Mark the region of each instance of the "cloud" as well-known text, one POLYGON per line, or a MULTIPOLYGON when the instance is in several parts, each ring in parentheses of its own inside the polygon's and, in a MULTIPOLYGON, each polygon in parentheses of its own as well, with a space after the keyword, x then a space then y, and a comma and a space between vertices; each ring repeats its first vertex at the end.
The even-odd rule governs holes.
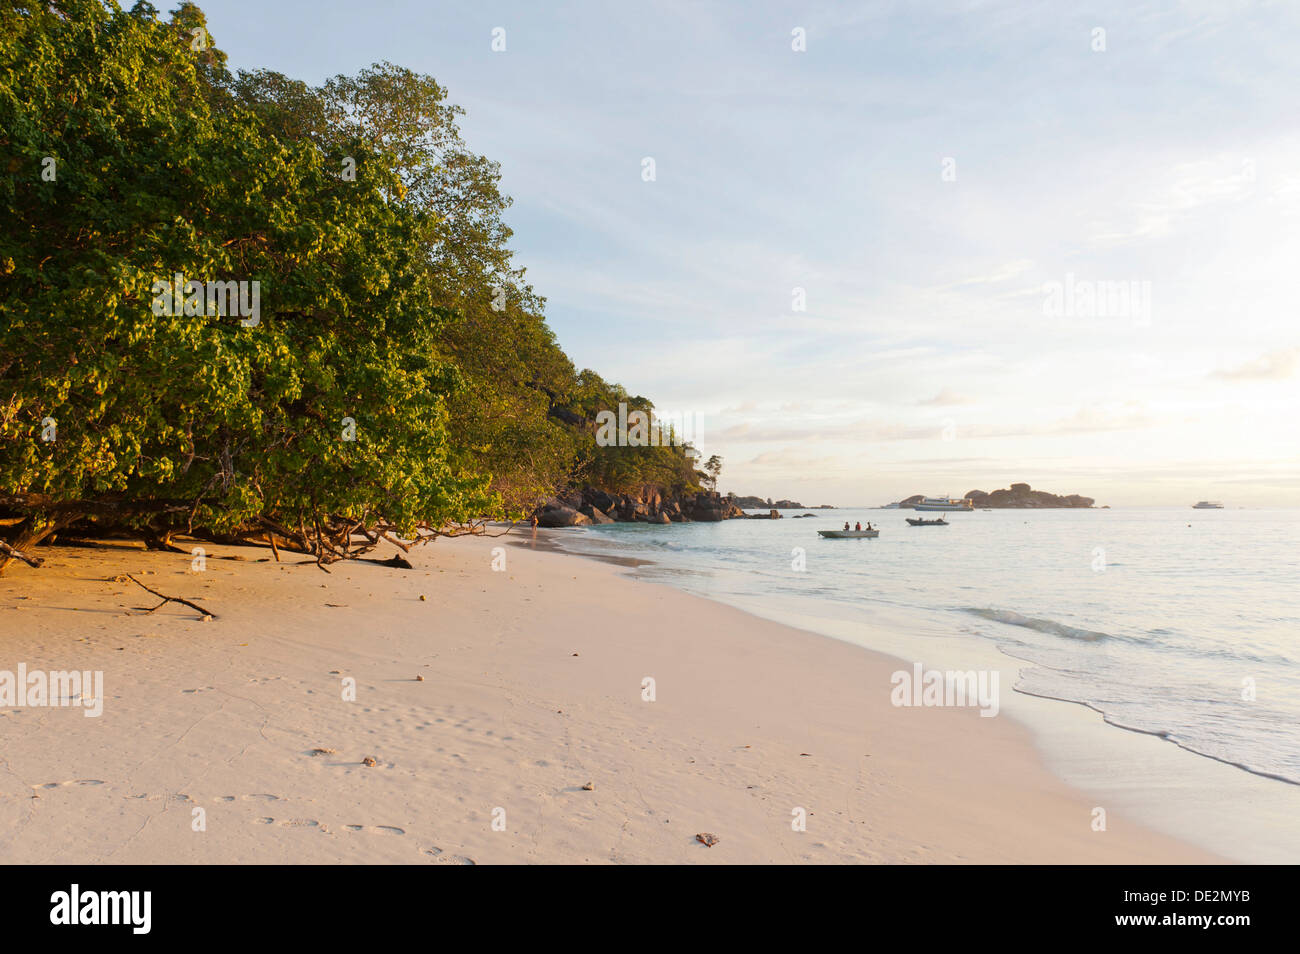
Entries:
POLYGON ((1013 261, 1007 262, 988 273, 967 278, 941 287, 952 288, 973 285, 1002 283, 1018 277, 1033 267, 1035 263, 1030 259, 1020 259, 1013 261))
POLYGON ((1029 429, 1028 434, 1079 434, 1096 433, 1145 428, 1151 426, 1152 422, 1141 407, 1128 406, 1120 409, 1109 409, 1081 408, 1074 414, 1069 417, 1061 419, 1045 427, 1029 429))
POLYGON ((1095 244, 1114 245, 1165 237, 1171 234, 1182 221, 1204 206, 1243 198, 1251 194, 1255 179, 1254 165, 1251 161, 1235 157, 1217 156, 1178 165, 1161 173, 1156 182, 1151 185, 1152 194, 1135 203, 1136 207, 1125 223, 1103 222, 1095 225, 1091 239, 1095 244))
POLYGON ((974 399, 954 392, 948 388, 944 388, 933 398, 917 402, 917 406, 943 407, 974 404, 974 399))
POLYGON ((1211 376, 1222 380, 1245 381, 1281 380, 1293 377, 1300 366, 1300 348, 1290 348, 1267 353, 1254 360, 1230 369, 1216 371, 1211 376))
POLYGON ((795 467, 806 469, 815 469, 819 471, 842 470, 844 462, 841 458, 833 457, 810 458, 806 453, 794 448, 783 448, 779 450, 764 452, 745 462, 750 465, 762 466, 795 467))
POLYGON ((955 427, 955 438, 979 440, 1089 434, 1148 428, 1154 423, 1141 405, 1130 402, 1120 407, 1081 407, 1068 416, 1047 420, 1016 420, 987 425, 908 418, 857 417, 840 419, 773 417, 747 421, 724 428, 710 436, 724 441, 745 444, 767 444, 778 443, 802 445, 843 442, 848 446, 916 441, 942 441, 949 426, 955 427))

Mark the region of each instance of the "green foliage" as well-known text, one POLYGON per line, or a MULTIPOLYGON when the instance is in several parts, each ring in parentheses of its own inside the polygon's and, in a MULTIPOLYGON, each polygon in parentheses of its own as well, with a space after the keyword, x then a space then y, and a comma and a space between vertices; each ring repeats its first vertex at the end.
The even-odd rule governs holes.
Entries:
POLYGON ((650 403, 571 365, 544 321, 542 301, 512 265, 497 164, 466 149, 444 90, 431 79, 386 63, 314 88, 269 70, 230 76, 221 50, 193 39, 207 27, 200 8, 186 2, 164 22, 143 2, 128 11, 91 0, 64 0, 50 5, 0 3, 0 344, 0 492, 20 514, 56 503, 171 501, 184 505, 190 525, 225 531, 269 520, 290 528, 333 517, 381 522, 407 532, 496 513, 520 515, 565 485, 582 480, 613 491, 652 486, 671 492, 698 488, 700 475, 681 447, 601 448, 594 442, 594 416, 623 402, 649 410, 650 403), (196 314, 154 314, 154 283, 178 275, 197 281, 257 282, 261 321, 252 326, 207 307, 196 314), (45 420, 57 422, 57 439, 41 440, 45 420), (355 420, 355 440, 345 440, 344 417, 355 420))
POLYGON ((63 16, 40 8, 5 10, 0 48, 0 123, 6 167, 0 249, 4 285, 0 340, 0 487, 70 501, 102 498, 195 500, 197 521, 221 528, 266 515, 291 525, 324 513, 361 517, 371 511, 404 528, 468 518, 488 505, 483 479, 452 451, 447 435, 445 398, 455 381, 454 367, 436 359, 438 332, 450 315, 434 305, 431 275, 421 252, 436 224, 427 209, 399 200, 404 190, 393 155, 361 143, 353 152, 368 173, 348 183, 318 146, 269 136, 264 121, 231 99, 212 96, 210 57, 196 57, 184 33, 140 6, 127 13, 87 1, 61 4, 63 16), (235 316, 154 314, 152 285, 176 273, 191 279, 260 282, 261 323, 245 328, 235 316), (57 440, 39 440, 44 418, 57 421, 57 440), (341 440, 343 417, 357 421, 356 441, 341 440), (55 181, 41 178, 46 155, 57 160, 55 181))

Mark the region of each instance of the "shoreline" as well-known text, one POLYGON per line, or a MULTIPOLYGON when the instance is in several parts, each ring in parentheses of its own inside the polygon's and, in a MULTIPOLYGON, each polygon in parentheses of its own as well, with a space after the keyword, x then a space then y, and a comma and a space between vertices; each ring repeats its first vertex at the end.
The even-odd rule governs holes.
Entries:
POLYGON ((547 530, 539 548, 619 565, 637 564, 624 578, 685 592, 803 632, 846 643, 909 666, 922 657, 927 668, 968 670, 981 668, 1002 670, 1003 709, 1031 732, 1038 756, 1054 775, 1077 791, 1119 806, 1143 824, 1166 835, 1238 863, 1294 864, 1300 857, 1300 834, 1290 834, 1296 805, 1296 782, 1199 751, 1161 734, 1112 721, 1105 712, 1085 702, 1033 692, 1019 686, 1019 669, 1036 665, 991 643, 975 642, 957 634, 946 621, 934 627, 942 612, 925 620, 919 607, 870 623, 796 613, 783 601, 750 597, 742 601, 729 594, 688 591, 667 580, 645 579, 634 571, 655 562, 561 546, 562 531, 547 530), (1249 818, 1238 810, 1243 803, 1253 806, 1249 818), (918 630, 925 630, 922 640, 913 638, 918 630))
POLYGON ((189 572, 190 556, 127 548, 52 548, 46 568, 0 579, 0 619, 6 620, 0 667, 101 668, 105 673, 104 715, 93 720, 72 709, 0 709, 0 861, 15 863, 587 863, 1195 863, 1223 858, 1134 822, 1125 811, 1107 809, 1107 831, 1090 828, 1097 803, 1050 772, 1030 729, 1009 718, 982 718, 971 708, 895 708, 889 701, 893 657, 821 634, 773 622, 710 599, 626 578, 620 568, 570 553, 508 545, 524 535, 446 539, 412 552, 413 571, 336 563, 327 576, 311 565, 275 565, 261 548, 212 547, 204 574, 189 572), (151 588, 196 600, 219 615, 207 623, 181 606, 141 614, 133 585, 111 581, 125 572, 143 573, 151 588), (356 701, 341 700, 340 679, 356 679, 356 701), (720 839, 712 849, 694 840, 707 831, 720 839), (654 678, 655 700, 644 701, 645 678, 654 678))

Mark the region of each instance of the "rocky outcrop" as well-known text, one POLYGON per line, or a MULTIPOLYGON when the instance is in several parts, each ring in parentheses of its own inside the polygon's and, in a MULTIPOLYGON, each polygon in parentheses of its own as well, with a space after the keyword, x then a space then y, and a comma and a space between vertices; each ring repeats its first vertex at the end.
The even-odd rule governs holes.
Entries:
MULTIPOLYGON (((715 492, 705 491, 668 499, 656 491, 650 490, 637 494, 614 494, 591 488, 563 493, 547 500, 536 512, 539 526, 551 528, 624 522, 641 522, 659 525, 684 522, 712 522, 749 516, 731 500, 715 492)), ((761 519, 768 519, 770 514, 762 514, 761 519)), ((773 510, 771 516, 780 516, 773 510)))
POLYGON ((682 513, 687 520, 709 522, 713 522, 745 516, 743 510, 732 501, 714 492, 700 492, 681 502, 682 513))
POLYGON ((538 525, 547 528, 555 528, 587 525, 593 522, 587 515, 557 499, 553 499, 545 503, 537 512, 538 525))
POLYGON ((579 512, 589 518, 593 525, 607 524, 615 522, 613 518, 599 508, 585 503, 579 510, 579 512))
POLYGON ((762 498, 754 496, 733 496, 731 501, 742 509, 796 509, 800 510, 807 509, 804 505, 798 502, 785 499, 774 501, 770 498, 762 498))
MULTIPOLYGON (((1094 507, 1095 499, 1077 494, 1060 495, 1034 490, 1026 483, 1013 483, 1010 488, 986 492, 979 490, 968 490, 963 497, 970 500, 975 508, 1008 509, 1040 509, 1059 508, 1084 509, 1094 507)), ((906 509, 923 499, 924 495, 917 494, 900 501, 898 507, 906 509)))
POLYGON ((1082 509, 1094 507, 1095 499, 1077 494, 1058 495, 1043 491, 1033 490, 1028 483, 1014 483, 1008 489, 996 490, 986 494, 976 491, 977 496, 972 496, 976 506, 997 509, 1037 509, 1060 508, 1082 509))

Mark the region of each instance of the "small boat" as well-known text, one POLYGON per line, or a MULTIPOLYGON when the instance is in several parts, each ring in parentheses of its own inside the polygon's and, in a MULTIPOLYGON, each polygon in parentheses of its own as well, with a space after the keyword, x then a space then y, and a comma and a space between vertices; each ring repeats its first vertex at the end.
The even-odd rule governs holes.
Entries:
POLYGON ((873 538, 878 537, 880 531, 875 528, 870 530, 819 530, 818 532, 821 537, 829 539, 864 538, 873 538))
POLYGON ((946 497, 927 497, 911 505, 915 511, 969 511, 973 509, 973 503, 969 498, 957 499, 946 497))
POLYGON ((1218 501, 1209 501, 1203 500, 1193 505, 1193 509, 1223 509, 1223 504, 1218 501))
POLYGON ((940 518, 929 520, 917 518, 907 518, 907 523, 912 526, 947 526, 949 525, 944 518, 940 518))

